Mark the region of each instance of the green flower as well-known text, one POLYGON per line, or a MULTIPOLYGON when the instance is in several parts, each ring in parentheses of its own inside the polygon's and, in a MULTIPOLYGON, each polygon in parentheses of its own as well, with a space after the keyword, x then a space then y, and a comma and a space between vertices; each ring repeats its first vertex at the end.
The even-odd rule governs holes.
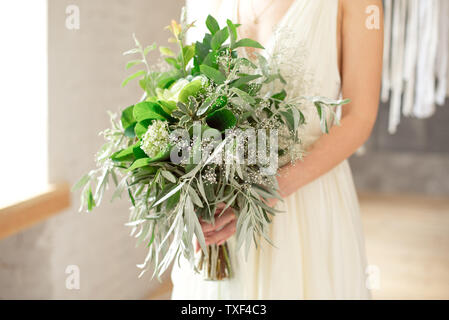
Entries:
POLYGON ((159 120, 155 120, 148 128, 145 134, 143 135, 140 148, 142 149, 149 158, 152 158, 159 154, 159 153, 164 152, 168 149, 169 145, 169 134, 167 122, 159 120))
POLYGON ((180 101, 179 98, 180 94, 185 87, 190 84, 194 82, 200 82, 202 87, 207 83, 207 79, 203 76, 199 76, 193 77, 190 76, 186 78, 181 78, 171 85, 168 89, 164 89, 158 88, 156 90, 157 97, 159 100, 172 101, 176 102, 180 101))
POLYGON ((180 79, 173 83, 168 89, 164 89, 158 88, 156 90, 157 97, 159 100, 172 101, 178 102, 178 98, 179 94, 184 87, 186 85, 190 82, 189 81, 185 79, 180 79))

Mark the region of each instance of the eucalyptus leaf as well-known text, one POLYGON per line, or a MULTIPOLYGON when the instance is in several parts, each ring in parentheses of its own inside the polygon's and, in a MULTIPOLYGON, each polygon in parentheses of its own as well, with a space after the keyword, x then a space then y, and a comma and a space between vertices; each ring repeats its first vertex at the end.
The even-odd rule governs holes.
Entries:
POLYGON ((161 171, 162 176, 168 180, 169 181, 173 183, 176 183, 177 179, 176 178, 171 172, 164 170, 161 171))
POLYGON ((173 185, 166 194, 165 194, 160 198, 151 206, 154 207, 155 207, 172 196, 185 185, 185 181, 184 181, 177 185, 173 185))
POLYGON ((88 174, 86 174, 80 178, 78 182, 72 187, 71 191, 73 192, 82 188, 90 181, 90 175, 88 174))
POLYGON ((216 94, 212 94, 212 95, 206 98, 198 109, 196 114, 199 116, 200 116, 207 112, 210 106, 214 103, 215 99, 217 99, 218 95, 216 94))
POLYGON ((234 87, 230 89, 232 90, 230 91, 234 92, 238 96, 244 101, 247 103, 251 104, 255 104, 255 99, 247 93, 237 88, 234 87))
POLYGON ((178 204, 180 199, 180 191, 178 191, 171 196, 171 197, 166 200, 166 206, 165 208, 167 212, 169 212, 175 208, 178 204))
POLYGON ((209 66, 205 65, 201 65, 200 68, 201 72, 206 75, 206 76, 217 84, 223 84, 226 79, 226 77, 218 70, 209 66))
POLYGON ((188 192, 190 196, 190 197, 195 205, 201 208, 203 208, 203 204, 197 192, 189 185, 188 188, 188 192))

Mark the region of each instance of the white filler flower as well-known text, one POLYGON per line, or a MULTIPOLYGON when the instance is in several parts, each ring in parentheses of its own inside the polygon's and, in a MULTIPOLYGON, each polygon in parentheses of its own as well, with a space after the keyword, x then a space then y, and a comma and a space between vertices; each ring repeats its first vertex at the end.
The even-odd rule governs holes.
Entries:
POLYGON ((146 153, 148 157, 152 158, 162 151, 164 151, 168 148, 169 140, 169 133, 167 125, 167 122, 159 120, 155 120, 148 128, 142 139, 140 148, 146 153))

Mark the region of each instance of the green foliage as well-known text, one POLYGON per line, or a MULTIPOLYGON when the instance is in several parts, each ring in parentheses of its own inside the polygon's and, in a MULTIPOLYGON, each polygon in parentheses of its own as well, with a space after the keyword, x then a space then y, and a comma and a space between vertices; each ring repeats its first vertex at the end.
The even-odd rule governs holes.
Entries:
POLYGON ((128 169, 128 171, 130 171, 135 170, 140 168, 145 167, 154 162, 159 160, 167 153, 162 153, 156 157, 151 159, 147 157, 148 158, 142 158, 135 160, 132 164, 128 169))
POLYGON ((228 33, 230 37, 230 48, 235 48, 235 44, 237 39, 237 28, 228 18, 227 23, 227 27, 228 33))
POLYGON ((226 106, 228 101, 228 100, 227 96, 223 95, 222 95, 217 98, 216 99, 212 104, 208 111, 210 113, 222 108, 226 106))
MULTIPOLYGON (((132 60, 126 64, 126 69, 129 69, 135 66, 142 64, 145 66, 145 69, 140 70, 127 77, 122 83, 122 87, 126 86, 131 80, 144 78, 143 79, 145 83, 149 81, 148 78, 155 76, 151 74, 150 69, 146 58, 149 52, 155 50, 156 46, 155 44, 148 46, 144 48, 142 46, 135 36, 134 34, 133 36, 136 47, 124 53, 124 55, 130 55, 139 54, 142 58, 137 60, 132 60)), ((145 84, 145 89, 148 87, 145 84)), ((150 90, 152 88, 148 88, 150 90)))
POLYGON ((161 54, 166 56, 173 57, 175 56, 175 54, 171 49, 167 47, 161 47, 163 46, 159 47, 159 50, 161 54))
POLYGON ((271 96, 272 98, 272 99, 280 101, 284 101, 287 95, 286 91, 283 89, 282 91, 278 93, 271 96))
POLYGON ((233 48, 233 49, 241 47, 249 47, 261 49, 265 49, 264 48, 261 44, 256 41, 251 39, 245 38, 246 39, 242 39, 236 42, 233 48))
POLYGON ((179 98, 178 98, 180 102, 187 103, 190 96, 191 97, 195 97, 202 88, 203 87, 202 82, 201 80, 194 80, 188 84, 183 88, 179 94, 179 98))
POLYGON ((226 79, 225 75, 223 75, 223 73, 216 69, 207 65, 201 65, 200 68, 201 73, 202 73, 208 77, 209 79, 213 81, 217 84, 223 84, 226 79))
POLYGON ((228 30, 227 28, 223 28, 214 34, 211 41, 211 48, 213 51, 217 51, 226 40, 228 39, 229 35, 228 30))
POLYGON ((237 120, 233 113, 229 110, 225 108, 221 108, 221 109, 215 111, 210 114, 206 119, 207 124, 212 128, 214 128, 220 131, 225 131, 223 130, 229 129, 235 126, 237 122, 237 120))
POLYGON ((172 101, 157 100, 158 103, 163 109, 167 114, 171 114, 177 107, 176 106, 176 102, 172 101))
POLYGON ((96 206, 94 198, 93 197, 92 190, 89 186, 89 190, 88 188, 86 196, 87 200, 87 203, 88 211, 90 211, 96 206))
POLYGON ((208 31, 200 41, 193 44, 185 44, 186 33, 194 24, 172 22, 168 28, 172 34, 169 40, 177 49, 159 46, 158 49, 167 66, 159 69, 147 63, 147 55, 157 48, 155 44, 144 48, 134 36, 135 47, 124 54, 133 56, 126 66, 126 70, 136 68, 123 82, 123 86, 136 79, 145 94, 140 101, 124 109, 119 118, 111 114, 111 126, 102 133, 106 141, 95 157, 97 168, 85 175, 74 185, 73 190, 81 190, 81 208, 90 211, 101 203, 105 190, 113 184, 115 188, 112 199, 120 198, 124 191, 132 204, 129 225, 138 242, 147 245, 149 252, 148 257, 140 267, 143 271, 153 269, 153 276, 160 276, 181 252, 192 264, 194 259, 193 236, 198 239, 204 254, 211 252, 205 243, 198 218, 214 223, 216 206, 222 202, 234 210, 238 218, 236 235, 238 247, 244 246, 247 253, 253 241, 257 246, 261 238, 271 242, 266 231, 273 215, 279 212, 265 204, 269 198, 279 198, 276 177, 260 175, 261 164, 215 163, 218 156, 224 156, 227 149, 234 150, 238 147, 237 141, 224 135, 226 129, 252 130, 262 128, 286 128, 285 140, 287 147, 278 151, 280 155, 290 153, 300 141, 299 129, 307 121, 301 110, 308 104, 314 105, 321 120, 322 131, 327 132, 332 124, 339 122, 334 112, 335 107, 350 102, 346 100, 333 100, 321 97, 291 99, 285 90, 272 92, 273 85, 284 87, 285 81, 277 69, 262 55, 258 55, 257 62, 238 56, 237 48, 248 47, 263 49, 262 45, 251 39, 238 39, 238 25, 228 19, 223 29, 211 15, 205 21, 208 31), (148 157, 141 148, 141 139, 155 120, 166 121, 168 130, 185 129, 190 139, 196 129, 201 136, 210 135, 206 145, 201 140, 191 141, 187 148, 190 152, 181 163, 171 162, 170 155, 175 147, 170 140, 165 149, 152 158, 148 157), (193 161, 198 150, 202 153, 197 162, 193 161), (193 77, 202 75, 203 81, 193 77))
POLYGON ((135 135, 134 132, 134 128, 136 124, 136 121, 133 115, 133 111, 134 105, 132 105, 122 111, 121 122, 123 127, 125 131, 125 135, 131 138, 135 135))
POLYGON ((116 161, 122 162, 123 161, 132 161, 134 158, 134 148, 140 148, 140 142, 137 143, 132 145, 122 150, 115 153, 111 156, 111 160, 116 161))
POLYGON ((145 101, 139 103, 134 106, 133 110, 133 114, 134 118, 137 122, 141 122, 145 120, 167 120, 171 118, 169 114, 167 114, 164 110, 159 104, 153 102, 145 101))
POLYGON ((145 76, 146 72, 144 70, 140 70, 127 77, 122 83, 122 87, 125 87, 128 83, 130 81, 137 78, 142 78, 140 77, 145 76))
POLYGON ((135 135, 139 138, 141 138, 146 132, 153 119, 145 119, 135 125, 134 132, 135 130, 135 135))
POLYGON ((263 76, 261 75, 255 74, 257 75, 244 75, 237 79, 233 81, 230 85, 232 87, 236 87, 240 89, 241 89, 242 85, 246 84, 263 76))
POLYGON ((219 24, 218 23, 216 19, 210 15, 209 14, 206 20, 206 25, 211 34, 213 35, 220 30, 219 24))

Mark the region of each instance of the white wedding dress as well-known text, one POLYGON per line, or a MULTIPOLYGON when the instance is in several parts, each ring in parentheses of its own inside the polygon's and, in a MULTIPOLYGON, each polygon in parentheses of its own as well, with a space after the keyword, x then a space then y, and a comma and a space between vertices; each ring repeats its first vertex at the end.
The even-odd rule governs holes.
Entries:
MULTIPOLYGON (((256 250, 253 245, 247 260, 242 249, 232 256, 235 275, 232 279, 221 281, 205 281, 201 275, 195 273, 187 261, 181 257, 179 264, 175 263, 172 273, 173 288, 172 299, 370 299, 370 293, 366 286, 366 263, 363 233, 360 219, 358 202, 349 166, 346 160, 329 172, 300 189, 279 205, 285 212, 276 215, 270 227, 270 236, 276 247, 265 242, 256 250)), ((288 82, 288 96, 318 95, 339 99, 340 91, 340 78, 337 60, 337 29, 338 0, 295 0, 280 22, 269 43, 264 44, 268 55, 272 57, 272 63, 277 63, 283 76, 288 82)), ((188 19, 198 21, 190 36, 190 40, 198 40, 204 33, 203 25, 207 14, 212 13, 223 27, 227 18, 236 22, 236 0, 224 0, 219 7, 212 7, 215 1, 188 0, 187 6, 188 19)), ((322 135, 318 117, 312 107, 305 112, 308 123, 303 130, 303 142, 307 147, 322 135)), ((230 238, 230 248, 234 246, 234 239, 230 238)))

